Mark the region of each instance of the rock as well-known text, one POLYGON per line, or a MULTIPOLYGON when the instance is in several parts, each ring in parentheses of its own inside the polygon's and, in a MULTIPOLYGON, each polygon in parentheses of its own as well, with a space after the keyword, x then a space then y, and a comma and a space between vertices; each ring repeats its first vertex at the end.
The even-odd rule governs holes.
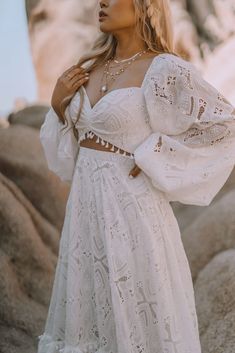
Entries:
POLYGON ((234 34, 234 21, 235 17, 234 10, 234 1, 232 0, 225 1, 221 0, 213 1, 215 0, 189 0, 187 4, 192 17, 197 27, 200 32, 200 36, 205 38, 203 39, 210 43, 211 48, 215 48, 218 44, 228 39, 232 32, 234 34))
POLYGON ((4 353, 31 353, 36 352, 38 340, 37 336, 41 334, 44 328, 55 272, 59 247, 59 242, 64 219, 64 215, 69 189, 69 185, 61 182, 58 177, 48 170, 37 130, 23 125, 12 125, 7 129, 0 130, 0 165, 1 169, 0 178, 0 278, 0 351, 4 353))
POLYGON ((78 62, 79 58, 90 48, 95 37, 98 35, 95 23, 95 12, 97 1, 91 0, 85 2, 74 0, 61 0, 58 6, 57 0, 40 0, 30 13, 29 22, 29 29, 32 53, 38 84, 38 96, 41 103, 49 104, 53 89, 59 76, 70 67, 78 62), (62 49, 63 55, 60 54, 62 49))
POLYGON ((62 183, 56 175, 48 170, 45 158, 39 138, 39 132, 32 128, 20 125, 12 125, 7 129, 0 129, 0 167, 2 174, 15 183, 33 205, 37 211, 59 230, 63 224, 65 206, 69 191, 69 187, 66 183, 62 183))
POLYGON ((16 112, 11 113, 8 117, 8 120, 11 125, 16 124, 26 125, 34 128, 39 129, 43 123, 45 118, 45 114, 49 111, 49 106, 37 105, 30 105, 32 106, 28 106, 25 108, 16 112))
POLYGON ((1 339, 0 346, 0 351, 8 353, 30 353, 34 352, 37 344, 37 337, 41 332, 43 327, 49 301, 58 251, 59 233, 45 218, 41 216, 38 212, 14 183, 0 174, 0 248, 0 334, 1 339))
POLYGON ((210 261, 218 253, 226 250, 235 247, 235 218, 234 214, 235 204, 235 189, 226 194, 219 200, 212 205, 207 207, 188 227, 186 227, 182 233, 182 239, 189 262, 192 274, 193 280, 195 280, 198 274, 210 261))
POLYGON ((223 95, 235 106, 235 89, 234 91, 235 83, 234 63, 235 45, 235 35, 232 35, 230 39, 224 42, 219 46, 206 58, 205 65, 203 70, 205 79, 209 82, 215 87, 220 90, 223 95))
POLYGON ((222 188, 219 192, 214 198, 209 206, 204 206, 186 205, 179 202, 173 202, 171 203, 180 228, 182 233, 183 232, 185 228, 193 224, 193 223, 202 213, 206 212, 208 208, 210 208, 219 200, 225 195, 231 191, 235 189, 235 168, 234 168, 228 179, 222 188))
POLYGON ((172 207, 175 215, 177 219, 181 233, 185 230, 184 229, 191 225, 197 218, 198 217, 209 207, 212 205, 208 206, 199 206, 182 204, 179 202, 171 202, 172 207))
POLYGON ((197 31, 192 21, 192 18, 187 10, 186 1, 178 0, 171 0, 171 8, 173 16, 172 16, 174 32, 175 50, 178 53, 185 59, 191 61, 199 67, 202 65, 200 54, 199 45, 199 39, 197 31))
POLYGON ((194 286, 195 290, 196 305, 200 330, 200 336, 202 347, 202 351, 206 353, 234 353, 235 341, 235 295, 235 249, 232 249, 222 252, 215 256, 199 274, 194 286))
POLYGON ((9 127, 9 123, 7 119, 5 118, 0 118, 0 129, 4 129, 9 127))

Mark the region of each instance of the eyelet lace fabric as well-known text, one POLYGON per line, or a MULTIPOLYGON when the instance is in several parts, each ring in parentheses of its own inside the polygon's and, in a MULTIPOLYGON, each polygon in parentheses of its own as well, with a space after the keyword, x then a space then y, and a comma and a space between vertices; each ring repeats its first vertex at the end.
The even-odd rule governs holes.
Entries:
POLYGON ((39 353, 75 353, 156 352, 161 353, 167 347, 173 351, 175 345, 181 352, 186 352, 190 344, 191 352, 199 352, 198 332, 189 267, 182 245, 178 228, 170 207, 162 194, 151 186, 144 174, 133 180, 128 179, 128 172, 134 165, 133 159, 116 154, 81 147, 75 169, 73 181, 66 211, 65 222, 62 234, 56 274, 47 324, 39 346, 39 353))
POLYGON ((150 118, 150 123, 152 131, 148 138, 134 150, 134 156, 136 163, 150 178, 154 186, 165 193, 168 201, 178 201, 182 203, 203 206, 209 205, 215 196, 225 183, 234 168, 235 158, 235 107, 227 101, 225 97, 206 81, 202 77, 197 69, 190 63, 182 59, 169 54, 161 58, 155 64, 149 78, 148 83, 146 82, 144 93, 150 118), (154 112, 157 106, 157 113, 154 112))
POLYGON ((181 239, 180 231, 169 201, 174 200, 189 204, 208 205, 228 178, 235 164, 235 124, 234 107, 217 91, 205 81, 191 64, 171 54, 162 54, 154 59, 145 77, 141 88, 131 87, 112 91, 105 96, 92 108, 86 95, 80 119, 76 124, 80 139, 75 140, 71 127, 76 118, 79 102, 79 94, 75 95, 66 110, 69 125, 65 130, 51 107, 40 131, 40 136, 49 168, 63 179, 72 183, 67 204, 50 304, 45 327, 39 338, 38 353, 201 353, 200 341, 191 272, 181 239), (79 143, 87 134, 95 133, 102 141, 132 154, 128 155, 81 147, 79 143), (143 170, 135 179, 129 179, 128 175, 135 163, 143 170))

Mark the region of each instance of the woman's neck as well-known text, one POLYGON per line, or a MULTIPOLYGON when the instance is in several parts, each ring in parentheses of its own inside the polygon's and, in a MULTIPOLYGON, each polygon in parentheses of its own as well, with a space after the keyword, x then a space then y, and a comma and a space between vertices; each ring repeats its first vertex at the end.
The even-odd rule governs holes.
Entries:
POLYGON ((116 59, 121 60, 128 58, 141 51, 147 49, 147 47, 144 41, 140 38, 136 38, 135 34, 131 33, 128 33, 124 32, 126 33, 119 34, 115 36, 117 41, 117 44, 115 56, 116 59))

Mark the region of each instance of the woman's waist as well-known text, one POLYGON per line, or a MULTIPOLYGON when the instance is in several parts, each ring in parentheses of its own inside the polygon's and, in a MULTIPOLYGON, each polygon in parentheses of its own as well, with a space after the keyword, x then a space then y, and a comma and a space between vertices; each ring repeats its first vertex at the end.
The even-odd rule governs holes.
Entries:
POLYGON ((123 149, 105 140, 99 136, 94 133, 93 131, 89 131, 88 133, 87 131, 79 142, 81 147, 84 147, 98 150, 108 152, 116 153, 121 154, 125 156, 129 156, 129 157, 134 159, 134 154, 123 149))

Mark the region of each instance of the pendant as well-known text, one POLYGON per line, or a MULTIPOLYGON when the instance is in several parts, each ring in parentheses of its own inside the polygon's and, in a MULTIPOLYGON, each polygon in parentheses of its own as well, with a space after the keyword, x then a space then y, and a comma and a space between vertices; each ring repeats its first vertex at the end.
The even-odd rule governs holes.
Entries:
POLYGON ((103 85, 101 88, 102 93, 105 93, 108 89, 107 85, 103 85))

